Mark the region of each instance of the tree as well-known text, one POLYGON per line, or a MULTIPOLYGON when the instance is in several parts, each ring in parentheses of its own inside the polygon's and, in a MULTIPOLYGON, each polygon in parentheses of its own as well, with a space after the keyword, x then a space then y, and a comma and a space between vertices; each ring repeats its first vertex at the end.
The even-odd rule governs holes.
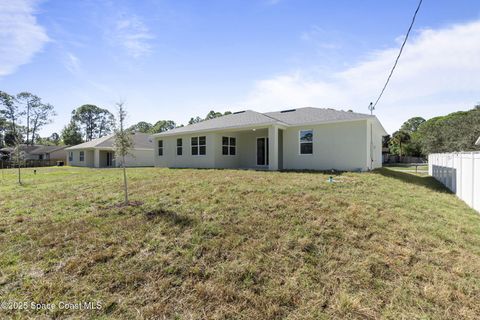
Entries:
MULTIPOLYGON (((31 131, 32 135, 31 144, 34 145, 34 140, 41 128, 46 125, 52 122, 52 118, 56 115, 54 108, 51 104, 44 104, 40 102, 39 104, 31 106, 31 131)), ((28 140, 27 143, 28 145, 28 140)))
POLYGON ((41 100, 39 97, 28 92, 22 92, 16 95, 16 101, 22 105, 25 109, 24 113, 26 114, 26 144, 28 145, 29 143, 33 145, 34 135, 35 134, 32 129, 30 125, 31 125, 31 120, 33 109, 39 108, 41 104, 41 100), (32 138, 30 142, 30 134, 32 131, 32 138))
POLYGON ((405 131, 409 133, 412 133, 417 131, 421 124, 422 124, 426 121, 424 118, 420 117, 413 117, 403 123, 400 129, 401 131, 405 131))
POLYGON ((391 139, 391 136, 389 135, 387 135, 382 137, 382 148, 389 148, 391 139))
POLYGON ((204 120, 202 119, 201 118, 197 116, 197 117, 194 118, 194 117, 191 118, 188 123, 189 125, 201 122, 204 120))
POLYGON ((134 125, 130 126, 127 130, 129 130, 135 132, 146 133, 150 133, 152 129, 153 125, 149 123, 144 121, 141 121, 134 125))
POLYGON ((223 116, 224 115, 220 112, 216 112, 212 110, 206 115, 205 120, 208 120, 223 116))
POLYGON ((409 133, 406 131, 401 130, 394 132, 390 141, 391 145, 394 149, 398 148, 398 154, 401 156, 405 155, 404 154, 404 145, 409 142, 411 138, 409 133))
POLYGON ((83 142, 81 130, 77 123, 75 121, 71 120, 69 124, 62 129, 61 133, 61 137, 65 145, 75 145, 79 144, 83 142))
POLYGON ((7 124, 6 119, 1 117, 1 113, 0 116, 0 148, 3 148, 5 146, 4 137, 5 132, 7 127, 7 124))
POLYGON ((58 133, 54 132, 55 133, 52 133, 50 137, 49 138, 49 139, 53 144, 58 146, 60 144, 61 140, 61 139, 58 133))
POLYGON ((232 114, 232 112, 228 111, 224 112, 223 114, 220 112, 216 112, 213 110, 211 110, 206 116, 203 120, 201 117, 193 117, 189 120, 188 124, 193 124, 201 122, 205 120, 209 120, 220 117, 225 115, 232 114))
POLYGON ((125 157, 130 154, 133 145, 132 132, 128 130, 124 130, 125 120, 127 115, 126 111, 124 107, 124 103, 120 102, 121 103, 117 103, 118 114, 117 123, 117 127, 114 134, 115 138, 114 146, 116 157, 121 159, 121 166, 123 170, 124 184, 124 205, 128 205, 129 202, 128 197, 128 187, 126 170, 125 163, 125 157))
POLYGON ((447 152, 472 151, 480 149, 474 145, 476 140, 480 135, 480 108, 476 105, 473 109, 466 111, 455 112, 445 116, 436 117, 428 120, 419 127, 417 133, 420 146, 423 154, 447 152))
POLYGON ((174 121, 170 120, 159 120, 161 121, 157 121, 152 127, 149 133, 158 133, 163 132, 174 129, 176 127, 176 123, 174 121))
POLYGON ((17 126, 19 122, 19 118, 24 114, 19 111, 17 103, 15 97, 10 95, 6 92, 0 91, 0 106, 3 106, 3 109, 0 109, 0 114, 4 119, 10 123, 10 131, 16 133, 17 126))
POLYGON ((84 126, 84 130, 85 140, 89 141, 96 138, 102 137, 112 132, 112 128, 114 125, 114 116, 107 109, 103 109, 98 107, 94 105, 87 104, 83 105, 72 112, 72 120, 84 126))
POLYGON ((19 143, 23 143, 23 141, 21 133, 17 131, 13 132, 14 131, 9 131, 5 133, 4 138, 5 145, 8 146, 12 147, 15 146, 16 142, 19 141, 21 142, 19 143))

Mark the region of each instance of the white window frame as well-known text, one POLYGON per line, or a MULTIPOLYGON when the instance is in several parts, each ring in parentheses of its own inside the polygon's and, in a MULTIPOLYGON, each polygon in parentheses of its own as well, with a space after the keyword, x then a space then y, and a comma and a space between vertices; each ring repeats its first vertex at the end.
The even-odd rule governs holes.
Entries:
POLYGON ((207 152, 207 137, 205 136, 192 136, 190 139, 190 147, 191 155, 194 156, 206 156, 207 152), (200 137, 204 137, 205 139, 205 144, 200 144, 200 137), (205 154, 200 154, 200 149, 201 147, 205 147, 205 154), (193 139, 197 138, 197 145, 193 145, 193 139), (197 152, 196 155, 193 151, 193 148, 195 147, 197 148, 197 152))
POLYGON ((314 130, 312 129, 302 129, 298 132, 299 154, 299 155, 304 156, 309 156, 313 155, 314 150, 313 146, 314 138, 314 130), (302 134, 301 133, 307 131, 311 131, 312 133, 312 141, 310 142, 302 142, 301 139, 302 134), (301 146, 302 144, 306 144, 307 143, 311 143, 312 147, 312 153, 302 153, 301 146))
POLYGON ((84 151, 80 151, 79 154, 79 162, 84 162, 85 160, 85 153, 84 151))
POLYGON ((165 145, 164 144, 164 140, 158 140, 157 143, 157 155, 161 157, 164 156, 164 149, 165 145), (160 144, 161 142, 161 146, 160 148, 160 144), (160 155, 160 151, 161 149, 161 153, 160 155))
POLYGON ((73 151, 69 151, 69 157, 68 158, 69 162, 73 162, 73 151))
POLYGON ((222 136, 222 155, 225 156, 236 156, 237 154, 237 139, 236 137, 228 136, 222 136), (224 154, 223 152, 223 148, 226 147, 227 147, 227 154, 224 154), (235 154, 231 154, 231 150, 232 146, 235 150, 235 154), (227 144, 224 144, 223 139, 226 138, 228 139, 227 144), (235 144, 232 145, 231 143, 231 139, 233 139, 235 140, 235 144))

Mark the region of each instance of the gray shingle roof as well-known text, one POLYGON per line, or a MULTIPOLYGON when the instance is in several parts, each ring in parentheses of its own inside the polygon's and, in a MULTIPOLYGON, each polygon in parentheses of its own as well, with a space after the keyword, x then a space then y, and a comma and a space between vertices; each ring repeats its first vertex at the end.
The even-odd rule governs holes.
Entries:
POLYGON ((33 155, 37 155, 54 152, 55 151, 64 149, 68 147, 69 146, 41 146, 37 148, 30 152, 29 153, 33 155))
POLYGON ((250 110, 227 115, 187 126, 173 129, 166 132, 156 134, 155 136, 170 135, 186 133, 191 133, 199 131, 212 131, 224 129, 273 124, 275 123, 287 126, 292 126, 316 123, 342 121, 367 119, 376 117, 366 114, 356 113, 352 112, 340 111, 332 109, 316 108, 307 107, 282 111, 261 113, 250 110))
MULTIPOLYGON (((29 154, 38 149, 39 148, 44 147, 46 146, 38 145, 31 145, 21 144, 20 146, 20 150, 23 152, 29 153, 29 154)), ((0 151, 10 153, 14 151, 14 147, 6 147, 2 149, 0 149, 0 151)))
MULTIPOLYGON (((113 148, 114 142, 114 135, 109 135, 96 139, 74 146, 68 148, 65 150, 91 149, 89 148, 113 148)), ((139 133, 135 133, 133 136, 134 149, 153 149, 153 142, 149 134, 139 133)))
POLYGON ((246 110, 216 118, 185 126, 173 129, 156 135, 175 134, 187 133, 199 131, 205 131, 240 127, 272 124, 278 122, 278 121, 261 113, 250 110, 246 110))
POLYGON ((293 126, 313 123, 317 123, 335 121, 357 120, 371 118, 371 115, 351 112, 342 111, 330 109, 306 107, 302 108, 273 112, 264 113, 269 116, 289 125, 293 126))

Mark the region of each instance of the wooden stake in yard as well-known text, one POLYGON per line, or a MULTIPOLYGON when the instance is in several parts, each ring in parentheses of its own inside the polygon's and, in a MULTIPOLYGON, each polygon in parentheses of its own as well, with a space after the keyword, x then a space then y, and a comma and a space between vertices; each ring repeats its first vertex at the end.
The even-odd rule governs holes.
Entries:
POLYGON ((114 146, 116 155, 116 157, 121 159, 121 166, 123 170, 124 186, 124 204, 128 205, 129 201, 128 194, 128 186, 126 170, 125 163, 125 157, 131 153, 130 151, 133 146, 132 134, 129 130, 125 130, 124 125, 127 114, 123 102, 119 102, 117 105, 118 118, 117 119, 117 127, 115 130, 115 142, 114 146))

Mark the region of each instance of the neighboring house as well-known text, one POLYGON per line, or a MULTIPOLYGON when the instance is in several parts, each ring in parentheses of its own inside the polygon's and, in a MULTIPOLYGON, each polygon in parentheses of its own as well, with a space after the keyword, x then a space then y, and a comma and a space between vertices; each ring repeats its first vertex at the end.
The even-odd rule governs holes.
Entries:
POLYGON ((192 168, 247 168, 277 170, 357 170, 366 171, 382 166, 382 137, 388 134, 375 116, 329 109, 311 108, 300 108, 275 112, 261 113, 250 110, 242 111, 153 135, 156 149, 155 154, 155 165, 159 167, 192 168))
POLYGON ((30 159, 41 160, 61 161, 66 162, 67 158, 67 153, 65 149, 69 147, 70 146, 41 146, 37 148, 36 148, 29 152, 29 155, 30 159))
MULTIPOLYGON (((67 154, 65 150, 68 146, 55 146, 33 145, 25 145, 20 145, 20 150, 22 154, 22 158, 25 160, 47 160, 62 161, 66 161, 67 154)), ((8 156, 8 158, 11 158, 11 154, 15 151, 13 147, 7 147, 0 150, 0 152, 8 156)))
MULTIPOLYGON (((120 165, 120 161, 116 158, 114 150, 114 135, 109 135, 104 137, 92 140, 66 149, 68 153, 68 165, 100 168, 109 167, 116 167, 120 165)), ((133 147, 131 151, 131 155, 127 155, 125 162, 127 167, 138 167, 153 166, 153 144, 150 135, 140 133, 136 133, 132 135, 133 143, 133 147)))

